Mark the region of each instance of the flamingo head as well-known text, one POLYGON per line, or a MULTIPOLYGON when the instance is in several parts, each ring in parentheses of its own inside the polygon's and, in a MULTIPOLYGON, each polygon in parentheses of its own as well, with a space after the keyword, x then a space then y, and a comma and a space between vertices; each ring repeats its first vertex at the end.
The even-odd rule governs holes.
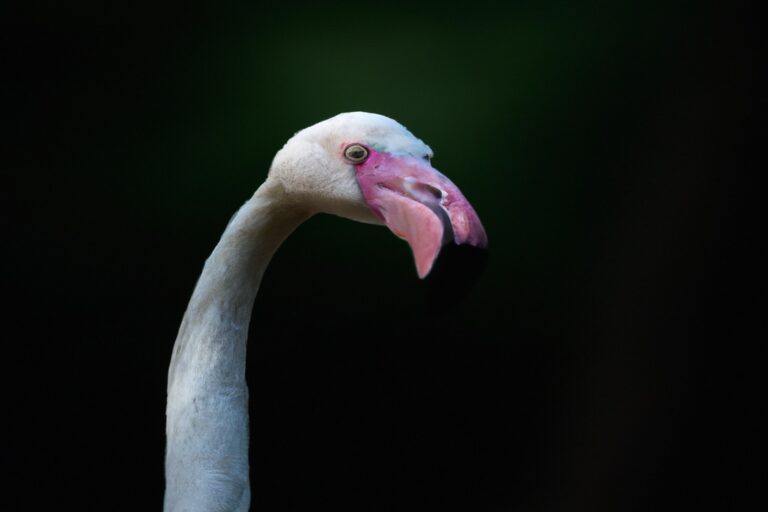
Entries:
POLYGON ((431 166, 432 150, 396 121, 381 115, 362 112, 342 113, 300 131, 277 153, 270 171, 270 179, 278 181, 288 197, 310 209, 310 213, 326 212, 364 222, 384 224, 396 235, 406 240, 412 249, 419 277, 424 278, 430 271, 442 247, 452 244, 486 248, 487 242, 486 233, 477 214, 458 188, 448 178, 431 166))

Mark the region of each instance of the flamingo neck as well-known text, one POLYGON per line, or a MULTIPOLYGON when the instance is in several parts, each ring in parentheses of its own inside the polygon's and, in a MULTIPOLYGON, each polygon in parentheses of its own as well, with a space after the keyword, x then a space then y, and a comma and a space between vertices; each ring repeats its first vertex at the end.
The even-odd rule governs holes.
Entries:
POLYGON ((245 368, 247 333, 254 300, 264 271, 277 248, 308 215, 286 201, 281 187, 267 180, 240 209, 227 226, 219 242, 206 262, 184 316, 174 347, 168 379, 165 510, 212 510, 224 503, 233 505, 226 510, 247 510, 250 494, 248 482, 248 410, 245 368))

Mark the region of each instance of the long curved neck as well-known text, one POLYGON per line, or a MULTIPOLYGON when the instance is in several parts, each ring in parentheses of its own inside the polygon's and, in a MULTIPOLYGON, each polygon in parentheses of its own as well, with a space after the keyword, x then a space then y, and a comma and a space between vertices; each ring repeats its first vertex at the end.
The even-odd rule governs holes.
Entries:
POLYGON ((176 342, 169 372, 169 388, 179 379, 190 377, 197 379, 211 378, 224 382, 240 381, 244 379, 244 360, 247 331, 253 303, 266 267, 279 246, 301 222, 307 218, 306 214, 291 209, 284 201, 281 188, 268 182, 258 189, 252 198, 245 203, 231 220, 214 250, 206 261, 184 316, 176 342))
POLYGON ((267 180, 241 208, 229 223, 221 239, 206 262, 183 319, 174 347, 168 378, 165 510, 229 510, 246 511, 250 500, 248 477, 248 412, 245 364, 247 334, 253 303, 263 274, 273 254, 289 234, 310 215, 286 202, 281 187, 267 180))

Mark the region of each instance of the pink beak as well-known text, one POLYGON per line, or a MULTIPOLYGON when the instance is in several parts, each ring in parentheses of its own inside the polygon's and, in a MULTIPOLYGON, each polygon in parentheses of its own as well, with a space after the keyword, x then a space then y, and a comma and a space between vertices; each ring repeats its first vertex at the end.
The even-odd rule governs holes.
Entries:
POLYGON ((383 221, 391 231, 408 242, 413 252, 419 277, 424 279, 428 275, 443 245, 453 242, 458 245, 467 244, 482 248, 487 247, 487 236, 478 216, 458 188, 446 177, 436 170, 425 160, 410 156, 394 155, 369 148, 369 156, 365 161, 355 166, 357 179, 367 203, 375 215, 383 221))

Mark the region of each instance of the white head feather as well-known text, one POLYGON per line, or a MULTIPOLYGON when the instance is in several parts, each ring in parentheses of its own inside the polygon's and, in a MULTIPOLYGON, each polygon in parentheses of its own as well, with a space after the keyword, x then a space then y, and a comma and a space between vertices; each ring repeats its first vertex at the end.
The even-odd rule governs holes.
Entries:
POLYGON ((433 150, 399 123, 392 119, 382 115, 364 112, 351 112, 340 114, 297 132, 275 156, 269 174, 269 179, 279 183, 287 196, 295 199, 294 203, 310 209, 310 213, 325 212, 364 222, 379 223, 366 204, 355 178, 354 167, 343 157, 343 149, 347 144, 362 143, 381 151, 431 158, 433 150))

